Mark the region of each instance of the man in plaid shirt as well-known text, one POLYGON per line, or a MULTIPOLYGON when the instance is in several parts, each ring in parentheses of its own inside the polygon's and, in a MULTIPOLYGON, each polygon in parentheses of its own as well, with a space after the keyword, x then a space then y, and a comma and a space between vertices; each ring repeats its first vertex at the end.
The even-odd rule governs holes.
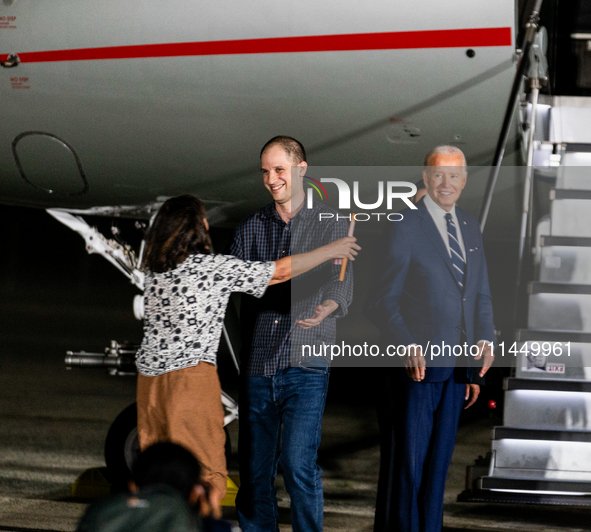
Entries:
MULTIPOLYGON (((242 377, 240 396, 240 437, 239 441, 241 485, 237 500, 240 524, 244 532, 278 532, 278 511, 274 483, 278 462, 283 469, 285 485, 291 499, 291 517, 294 532, 321 531, 323 518, 322 470, 316 463, 329 374, 328 365, 323 358, 303 359, 301 345, 316 346, 317 354, 321 346, 334 343, 336 336, 336 319, 345 315, 352 298, 353 280, 349 265, 343 282, 339 281, 340 265, 328 262, 289 282, 269 288, 262 299, 243 298, 241 311, 242 349, 241 357, 242 377)), ((314 249, 347 235, 347 222, 337 219, 337 212, 316 202, 310 209, 306 206, 303 181, 307 166, 304 148, 296 139, 282 136, 269 140, 261 151, 261 165, 265 185, 274 201, 241 222, 237 227, 230 253, 244 260, 269 261, 314 249), (334 214, 320 221, 320 212, 334 214)))

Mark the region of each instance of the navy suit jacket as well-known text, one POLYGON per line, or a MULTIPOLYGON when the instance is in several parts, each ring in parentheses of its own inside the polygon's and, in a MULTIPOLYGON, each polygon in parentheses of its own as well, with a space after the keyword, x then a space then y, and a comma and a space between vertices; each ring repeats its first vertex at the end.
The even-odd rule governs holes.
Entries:
MULTIPOLYGON (((436 226, 422 199, 417 205, 417 210, 407 209, 402 212, 404 219, 398 222, 388 222, 384 236, 383 244, 386 251, 366 308, 368 317, 380 328, 382 345, 402 345, 419 344, 425 350, 428 344, 453 346, 466 341, 469 347, 479 340, 495 341, 491 293, 489 289, 487 268, 479 224, 473 216, 456 207, 456 212, 466 251, 466 271, 463 290, 453 274, 451 258, 436 226), (462 327, 466 333, 462 337, 462 327)), ((443 381, 450 377, 456 362, 455 357, 439 357, 434 362, 430 361, 430 354, 426 353, 427 368, 424 382, 443 381)), ((481 366, 479 362, 473 361, 474 365, 481 366)), ((469 371, 463 374, 470 378, 469 371)))

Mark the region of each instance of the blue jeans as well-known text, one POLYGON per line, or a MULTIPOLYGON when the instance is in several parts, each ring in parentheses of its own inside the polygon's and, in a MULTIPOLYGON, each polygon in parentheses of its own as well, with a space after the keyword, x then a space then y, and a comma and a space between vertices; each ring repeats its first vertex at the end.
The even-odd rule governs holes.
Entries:
POLYGON ((239 434, 240 476, 241 483, 236 502, 241 529, 245 532, 278 532, 278 509, 274 483, 279 462, 283 470, 285 485, 291 499, 291 519, 293 532, 321 532, 323 523, 323 493, 321 476, 322 470, 317 464, 317 453, 321 437, 321 424, 325 405, 329 374, 328 368, 311 368, 293 367, 279 371, 274 377, 250 376, 243 379, 240 400, 239 434))

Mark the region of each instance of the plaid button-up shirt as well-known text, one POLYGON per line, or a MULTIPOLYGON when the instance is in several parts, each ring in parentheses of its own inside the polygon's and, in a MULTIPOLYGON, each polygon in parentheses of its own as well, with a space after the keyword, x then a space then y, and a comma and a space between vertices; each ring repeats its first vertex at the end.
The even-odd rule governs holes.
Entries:
MULTIPOLYGON (((290 281, 269 287, 260 300, 244 295, 241 306, 241 320, 242 340, 241 363, 248 375, 274 376, 278 370, 290 367, 301 361, 301 352, 298 346, 332 344, 336 338, 336 319, 345 315, 352 299, 353 287, 353 274, 350 261, 343 283, 339 281, 340 266, 329 261, 290 281), (317 326, 309 329, 302 329, 294 321, 312 317, 316 306, 327 300, 333 300, 340 306, 317 326)), ((241 222, 236 229, 230 252, 241 260, 272 261, 294 254, 306 252, 347 236, 348 224, 344 219, 338 220, 336 211, 316 202, 310 210, 304 205, 297 215, 287 223, 281 219, 273 202, 241 222), (319 220, 319 213, 331 213, 334 217, 319 220)))

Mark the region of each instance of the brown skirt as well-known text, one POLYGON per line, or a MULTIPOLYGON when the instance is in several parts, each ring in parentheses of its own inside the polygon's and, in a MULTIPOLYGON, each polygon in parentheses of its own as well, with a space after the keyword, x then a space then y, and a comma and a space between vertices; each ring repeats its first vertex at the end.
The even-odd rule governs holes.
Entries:
POLYGON ((137 391, 138 433, 140 446, 142 450, 157 442, 168 441, 182 445, 196 456, 202 467, 202 480, 211 483, 224 497, 227 484, 227 469, 225 455, 224 413, 221 401, 221 388, 216 367, 209 363, 201 362, 195 366, 174 371, 153 377, 138 375, 137 391))

